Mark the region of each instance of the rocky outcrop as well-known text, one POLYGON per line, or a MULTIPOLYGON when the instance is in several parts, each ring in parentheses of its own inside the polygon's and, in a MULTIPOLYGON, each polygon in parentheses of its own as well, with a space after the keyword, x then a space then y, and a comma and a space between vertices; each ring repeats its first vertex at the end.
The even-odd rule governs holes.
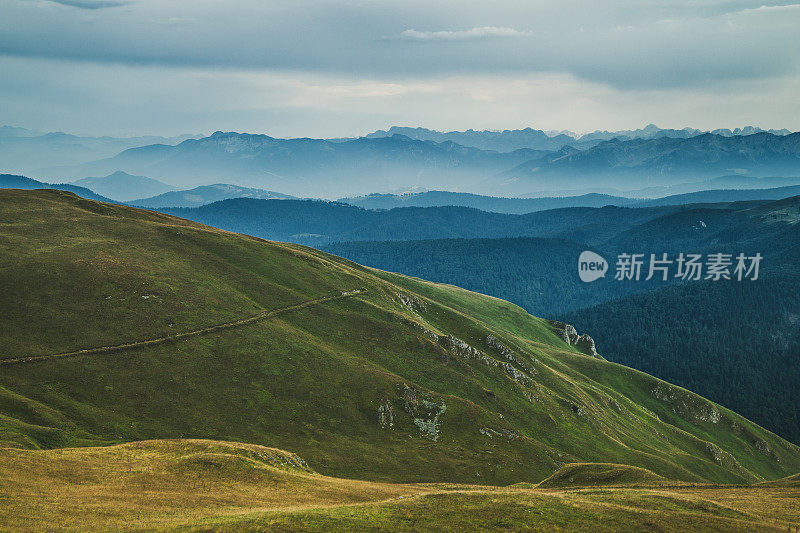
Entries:
MULTIPOLYGON (((477 360, 488 366, 502 369, 509 377, 518 382, 525 385, 529 384, 532 381, 526 373, 518 369, 508 362, 496 360, 479 350, 473 347, 462 340, 452 336, 443 337, 443 343, 446 348, 457 356, 477 360)), ((522 366, 520 362, 515 358, 510 350, 501 344, 512 358, 508 359, 522 366)), ((525 368, 530 372, 533 370, 525 368)))
POLYGON ((379 405, 378 410, 378 420, 381 428, 386 429, 392 429, 394 425, 394 414, 392 406, 390 401, 386 400, 385 402, 379 405))
POLYGON ((603 359, 597 351, 593 338, 586 334, 579 335, 574 326, 559 321, 551 320, 549 322, 552 327, 555 334, 567 344, 575 347, 583 353, 592 357, 603 359))
POLYGON ((579 336, 574 326, 559 321, 551 320, 548 322, 553 326, 555 334, 566 343, 573 346, 579 338, 579 336))
POLYGON ((426 310, 427 308, 426 304, 421 300, 415 296, 402 293, 397 293, 397 296, 400 303, 416 314, 418 314, 426 310))
POLYGON ((665 383, 658 383, 652 390, 653 396, 668 405, 672 411, 686 418, 699 422, 718 424, 721 419, 721 413, 716 405, 701 397, 693 393, 665 383))
POLYGON ((574 346, 586 354, 595 357, 600 357, 596 350, 595 343, 592 337, 586 334, 582 334, 578 339, 574 346))
POLYGON ((519 359, 516 353, 509 348, 492 335, 488 335, 486 338, 487 345, 494 349, 504 358, 511 362, 523 367, 526 367, 519 359))
POLYGON ((433 401, 429 394, 419 392, 411 387, 403 384, 402 395, 404 403, 403 407, 405 412, 411 415, 413 422, 424 436, 433 441, 438 441, 440 434, 440 417, 447 411, 447 405, 443 402, 439 405, 433 401))
POLYGON ((487 336, 487 344, 495 349, 509 362, 497 360, 453 335, 439 335, 413 320, 405 320, 405 322, 419 330, 445 350, 442 361, 446 364, 450 361, 446 354, 450 354, 456 357, 478 361, 487 366, 502 369, 508 377, 524 385, 531 384, 531 379, 528 374, 535 374, 536 370, 520 361, 516 354, 491 335, 487 336), (512 362, 523 368, 524 372, 511 364, 512 362))

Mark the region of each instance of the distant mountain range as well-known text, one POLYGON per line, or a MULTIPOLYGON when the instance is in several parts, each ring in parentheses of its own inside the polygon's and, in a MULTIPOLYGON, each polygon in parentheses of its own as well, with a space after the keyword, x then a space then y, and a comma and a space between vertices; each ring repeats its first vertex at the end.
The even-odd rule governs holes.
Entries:
POLYGON ((73 184, 88 188, 109 198, 119 201, 128 201, 147 196, 154 196, 176 189, 171 186, 157 180, 143 176, 134 176, 121 171, 117 171, 104 177, 90 177, 77 180, 73 184))
POLYGON ((652 123, 643 128, 632 130, 604 131, 599 130, 581 135, 569 131, 551 132, 529 128, 498 131, 493 130, 439 131, 418 127, 407 127, 393 126, 387 130, 381 130, 365 135, 369 138, 387 137, 398 134, 414 139, 441 142, 450 141, 461 145, 503 152, 526 148, 557 151, 567 145, 580 148, 588 148, 600 142, 615 139, 623 140, 640 139, 652 139, 666 137, 685 139, 709 133, 725 137, 755 134, 765 132, 777 135, 787 135, 793 132, 787 129, 777 130, 773 129, 767 130, 751 126, 741 128, 706 131, 692 128, 674 129, 662 129, 652 123))
MULTIPOLYGON (((43 178, 52 179, 50 174, 39 174, 36 170, 46 167, 78 164, 115 155, 129 148, 154 144, 176 144, 182 141, 197 136, 185 135, 174 137, 147 136, 133 137, 111 137, 107 136, 97 137, 73 135, 61 132, 46 133, 12 126, 0 126, 0 171, 11 173, 21 173, 43 178)), ((81 176, 70 176, 71 179, 82 178, 90 174, 81 176)), ((51 175, 60 180, 67 176, 51 175)), ((102 174, 107 174, 116 169, 102 174)))
POLYGON ((227 199, 238 198, 271 199, 289 199, 294 197, 277 192, 251 188, 247 188, 229 184, 216 184, 212 185, 202 186, 187 190, 166 192, 153 197, 134 200, 127 203, 140 207, 151 208, 180 207, 196 207, 227 199))
POLYGON ((553 189, 554 182, 574 188, 602 185, 627 188, 668 185, 704 179, 735 173, 757 176, 795 176, 800 174, 800 133, 785 135, 760 133, 746 136, 725 137, 718 135, 706 134, 686 139, 668 137, 622 141, 617 139, 606 141, 585 150, 566 147, 557 153, 528 161, 512 169, 486 179, 480 187, 505 195, 512 195, 530 191, 553 189))
POLYGON ((133 174, 149 176, 177 186, 187 187, 221 182, 266 189, 300 197, 335 198, 412 187, 477 193, 495 196, 516 196, 537 191, 585 188, 597 193, 600 188, 634 189, 666 187, 734 174, 753 176, 800 176, 800 134, 778 135, 763 132, 749 135, 726 136, 707 133, 686 138, 658 137, 594 142, 586 149, 566 144, 557 151, 526 148, 505 152, 464 146, 453 141, 420 140, 397 134, 386 137, 368 137, 346 140, 302 139, 279 139, 263 135, 217 132, 209 137, 187 140, 175 146, 157 144, 126 150, 113 157, 75 166, 57 167, 41 172, 47 175, 78 177, 109 174, 118 170, 133 174))
POLYGON ((563 134, 550 135, 541 130, 529 128, 517 130, 492 131, 488 130, 479 131, 473 130, 443 132, 422 128, 392 126, 387 130, 380 130, 366 135, 365 138, 381 138, 402 135, 412 139, 437 142, 453 142, 463 146, 502 152, 508 152, 521 149, 530 149, 552 151, 558 150, 564 146, 579 142, 575 137, 563 134))
MULTIPOLYGON (((339 199, 339 203, 352 205, 370 210, 386 210, 402 207, 468 207, 494 213, 517 214, 571 207, 601 207, 609 205, 623 207, 645 207, 759 200, 775 200, 800 194, 800 184, 762 189, 718 189, 671 195, 659 198, 641 199, 593 193, 573 196, 530 198, 508 198, 442 191, 431 191, 397 194, 375 194, 339 199)), ((263 199, 298 199, 292 196, 277 192, 228 184, 215 184, 177 191, 164 183, 142 176, 134 176, 118 171, 108 176, 79 180, 73 184, 55 185, 20 176, 6 175, 0 182, 0 188, 57 188, 69 190, 86 198, 112 200, 152 209, 199 207, 223 200, 240 198, 263 199), (165 189, 170 191, 144 198, 146 193, 165 189)), ((793 183, 789 178, 742 178, 733 176, 708 180, 702 184, 779 183, 793 183)), ((670 189, 681 190, 681 185, 676 187, 670 189)))
POLYGON ((126 150, 115 157, 75 166, 50 169, 42 172, 60 175, 79 176, 103 174, 117 170, 156 177, 178 185, 196 185, 203 182, 217 183, 223 181, 280 191, 292 195, 334 198, 350 194, 391 189, 403 186, 436 184, 444 188, 458 189, 531 159, 543 156, 545 152, 527 149, 506 153, 490 152, 446 142, 420 141, 397 135, 391 137, 372 139, 362 138, 339 142, 316 139, 278 139, 264 135, 216 132, 209 137, 184 141, 176 146, 154 145, 126 150))

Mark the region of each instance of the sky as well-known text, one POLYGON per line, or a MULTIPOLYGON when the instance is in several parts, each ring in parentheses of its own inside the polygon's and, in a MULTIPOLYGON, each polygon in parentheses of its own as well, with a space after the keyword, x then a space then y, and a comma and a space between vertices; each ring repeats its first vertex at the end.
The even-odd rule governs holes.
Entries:
POLYGON ((440 130, 537 128, 580 132, 637 128, 653 122, 662 127, 729 128, 751 125, 800 131, 800 3, 733 0, 484 1, 330 0, 1 0, 0 5, 0 123, 48 131, 117 135, 208 133, 218 130, 263 133, 283 137, 332 137, 357 135, 395 125, 427 127, 440 130))

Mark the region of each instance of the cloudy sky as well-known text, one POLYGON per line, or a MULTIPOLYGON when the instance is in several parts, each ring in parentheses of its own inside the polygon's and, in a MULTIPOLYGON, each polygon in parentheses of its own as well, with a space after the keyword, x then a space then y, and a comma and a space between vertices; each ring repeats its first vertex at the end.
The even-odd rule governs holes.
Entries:
POLYGON ((207 133, 217 130, 263 132, 278 136, 348 136, 398 124, 444 129, 499 129, 528 127, 581 131, 642 127, 651 121, 663 127, 731 128, 746 125, 800 130, 800 3, 738 0, 525 1, 289 0, 1 0, 0 5, 0 124, 92 134, 154 134, 207 133))

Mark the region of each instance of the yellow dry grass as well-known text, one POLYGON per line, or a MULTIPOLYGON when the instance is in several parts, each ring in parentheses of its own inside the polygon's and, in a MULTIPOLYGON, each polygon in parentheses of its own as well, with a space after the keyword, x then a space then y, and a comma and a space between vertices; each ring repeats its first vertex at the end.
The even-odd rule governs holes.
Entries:
POLYGON ((277 449, 248 444, 203 440, 184 439, 145 441, 105 447, 42 450, 0 449, 0 531, 102 530, 240 529, 324 530, 331 529, 463 530, 473 528, 556 530, 585 527, 636 529, 651 525, 658 530, 675 531, 694 523, 698 530, 791 530, 800 526, 800 488, 773 486, 723 486, 679 484, 626 487, 576 487, 555 489, 439 484, 393 484, 333 478, 316 474, 296 455, 277 449))

